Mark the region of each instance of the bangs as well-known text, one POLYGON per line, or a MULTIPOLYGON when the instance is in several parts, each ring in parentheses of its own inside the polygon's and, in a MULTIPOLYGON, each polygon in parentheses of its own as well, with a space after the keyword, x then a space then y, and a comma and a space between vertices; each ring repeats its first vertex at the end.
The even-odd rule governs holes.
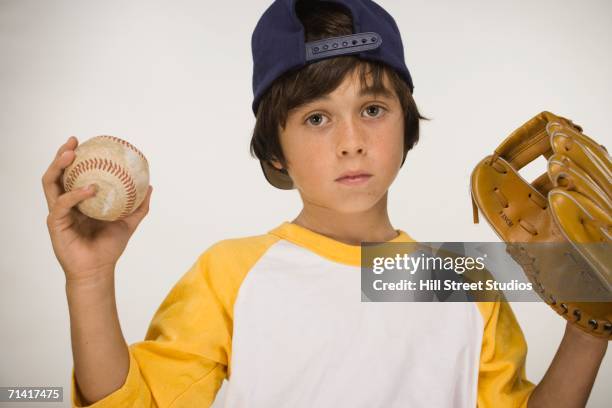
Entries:
POLYGON ((363 60, 353 56, 342 56, 331 59, 324 60, 311 64, 296 72, 288 72, 276 82, 277 90, 270 89, 270 100, 280 102, 273 107, 277 112, 280 126, 284 128, 289 112, 322 97, 331 93, 340 86, 344 79, 358 73, 360 88, 360 94, 381 95, 393 98, 398 97, 397 93, 385 86, 384 78, 387 73, 388 83, 392 84, 393 71, 380 63, 363 60))

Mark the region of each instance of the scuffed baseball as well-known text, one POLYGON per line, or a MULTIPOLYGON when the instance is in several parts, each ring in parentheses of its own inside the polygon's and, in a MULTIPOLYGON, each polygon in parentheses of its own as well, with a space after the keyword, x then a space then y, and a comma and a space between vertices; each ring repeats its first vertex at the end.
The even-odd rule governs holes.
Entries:
POLYGON ((133 212, 144 200, 149 184, 149 166, 146 158, 138 149, 128 142, 117 137, 106 135, 101 135, 89 139, 78 145, 75 151, 76 156, 72 163, 65 169, 62 178, 63 185, 66 192, 93 184, 97 186, 95 195, 80 202, 77 206, 82 213, 92 218, 105 221, 113 221, 125 217, 133 212))

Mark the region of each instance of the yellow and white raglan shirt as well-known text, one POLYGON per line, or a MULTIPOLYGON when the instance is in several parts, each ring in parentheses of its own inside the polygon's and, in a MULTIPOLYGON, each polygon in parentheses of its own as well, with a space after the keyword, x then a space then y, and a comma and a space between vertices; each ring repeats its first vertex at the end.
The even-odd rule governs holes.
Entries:
MULTIPOLYGON (((144 340, 129 346, 130 365, 125 384, 90 407, 206 407, 211 405, 224 379, 228 380, 225 403, 226 408, 283 407, 525 407, 534 385, 525 378, 526 342, 509 304, 502 302, 473 303, 361 302, 361 247, 345 244, 292 223, 285 222, 265 234, 219 241, 204 251, 170 291, 153 317, 144 340)), ((71 399, 73 406, 84 407, 72 369, 71 399)), ((405 231, 398 230, 398 236, 389 242, 415 242, 405 231)))

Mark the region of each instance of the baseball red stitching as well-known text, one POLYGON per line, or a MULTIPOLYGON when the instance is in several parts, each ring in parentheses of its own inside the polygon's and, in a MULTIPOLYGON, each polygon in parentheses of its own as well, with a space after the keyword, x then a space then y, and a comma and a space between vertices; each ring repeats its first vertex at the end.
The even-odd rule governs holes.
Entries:
POLYGON ((67 191, 71 191, 77 178, 82 174, 89 171, 96 170, 106 171, 119 179, 123 185, 127 195, 127 201, 125 206, 119 217, 123 217, 129 214, 133 209, 136 199, 136 189, 134 181, 125 168, 115 162, 112 161, 105 158, 90 158, 77 163, 68 175, 65 181, 67 191))
POLYGON ((144 155, 134 146, 128 142, 124 140, 114 136, 108 135, 102 135, 95 137, 98 138, 106 138, 121 144, 126 147, 135 152, 144 160, 147 161, 144 155))

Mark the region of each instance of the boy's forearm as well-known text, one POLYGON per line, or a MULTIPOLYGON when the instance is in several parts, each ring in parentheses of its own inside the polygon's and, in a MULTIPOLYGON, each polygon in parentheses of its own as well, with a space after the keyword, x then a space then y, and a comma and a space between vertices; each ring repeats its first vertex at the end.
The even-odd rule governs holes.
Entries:
POLYGON ((66 291, 69 309, 71 330, 72 348, 76 381, 85 403, 89 404, 99 400, 121 387, 125 381, 129 368, 129 357, 128 348, 121 330, 116 306, 114 284, 114 273, 110 271, 105 278, 95 280, 85 283, 66 283, 66 291))
POLYGON ((599 368, 607 349, 608 341, 604 339, 599 339, 582 332, 577 328, 568 323, 563 339, 549 368, 541 381, 531 394, 528 404, 529 408, 554 406, 559 407, 585 407, 599 368))

